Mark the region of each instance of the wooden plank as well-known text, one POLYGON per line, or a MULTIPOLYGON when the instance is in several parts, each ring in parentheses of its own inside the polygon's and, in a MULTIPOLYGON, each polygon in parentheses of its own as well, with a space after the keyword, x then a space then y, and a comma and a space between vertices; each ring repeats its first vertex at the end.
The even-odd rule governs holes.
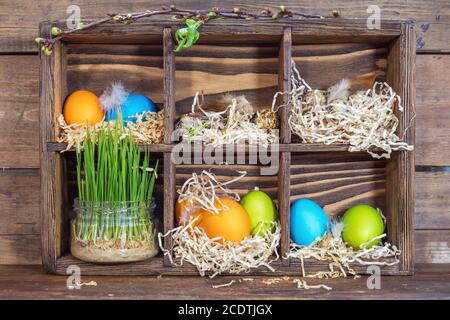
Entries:
MULTIPOLYGON (((32 40, 36 36, 38 23, 44 19, 55 20, 64 20, 68 15, 65 10, 72 3, 67 0, 60 1, 56 4, 48 0, 35 2, 22 0, 17 2, 3 2, 0 6, 3 16, 3 24, 0 30, 1 50, 6 52, 19 51, 31 51, 36 52, 37 48, 32 40), (21 21, 20 28, 17 27, 17 21, 21 21), (47 10, 51 4, 52 10, 47 10), (31 16, 27 12, 34 12, 31 16), (14 11, 14 14, 7 14, 14 11)), ((419 50, 432 51, 450 51, 448 44, 450 39, 447 32, 450 22, 450 11, 445 0, 437 0, 427 1, 415 0, 406 2, 398 0, 392 1, 380 1, 376 3, 381 9, 381 18, 386 19, 408 18, 417 20, 417 46, 419 50)), ((300 11, 304 11, 315 14, 329 15, 333 9, 337 9, 342 17, 349 18, 355 17, 368 18, 371 14, 367 13, 368 3, 355 0, 343 0, 335 1, 331 4, 327 1, 303 1, 287 0, 282 3, 289 9, 300 11)), ((83 19, 104 17, 107 12, 130 12, 159 7, 161 3, 154 1, 112 1, 102 0, 93 2, 85 0, 78 3, 83 19)), ((227 7, 239 6, 243 8, 256 10, 266 7, 277 8, 279 3, 271 0, 255 1, 243 4, 241 0, 227 1, 227 7)), ((198 8, 210 8, 210 4, 203 1, 190 3, 189 7, 198 8)), ((170 2, 183 7, 188 7, 185 2, 177 0, 170 2)), ((150 19, 146 21, 154 21, 150 19)))
POLYGON ((8 172, 9 171, 0 172, 0 235, 19 235, 23 234, 34 235, 39 235, 40 231, 40 216, 39 212, 40 196, 40 183, 38 170, 32 170, 24 171, 24 170, 8 172))
POLYGON ((0 58, 0 85, 2 89, 0 93, 0 167, 31 168, 39 168, 39 148, 38 127, 39 129, 38 89, 39 85, 38 80, 38 59, 34 56, 24 56, 2 55, 0 58))
MULTIPOLYGON (((297 36, 299 42, 304 41, 309 43, 326 42, 330 43, 341 42, 363 42, 378 43, 392 40, 401 34, 401 29, 397 19, 393 20, 381 20, 379 28, 367 29, 367 19, 361 18, 341 18, 327 17, 322 19, 317 18, 311 19, 284 19, 267 21, 267 19, 220 19, 212 20, 202 26, 202 42, 218 42, 218 37, 224 37, 229 41, 239 41, 248 40, 252 42, 261 42, 278 37, 286 26, 291 26, 293 30, 293 35, 297 36)), ((99 43, 118 43, 123 35, 132 33, 135 41, 140 42, 145 41, 145 36, 154 38, 161 34, 162 28, 170 27, 177 28, 186 26, 182 20, 174 21, 166 16, 146 21, 141 20, 128 25, 114 23, 110 22, 100 25, 93 29, 84 29, 66 36, 64 41, 83 43, 92 42, 93 36, 96 36, 95 41, 99 43)), ((66 28, 66 20, 60 20, 53 23, 57 27, 66 28)), ((411 19, 401 20, 412 24, 411 19)), ((87 24, 93 20, 86 20, 87 24)))
POLYGON ((30 235, 0 235, 0 265, 34 265, 41 264, 41 244, 39 235, 30 235))
MULTIPOLYGON (((173 144, 172 135, 174 128, 175 100, 175 61, 173 40, 170 28, 165 28, 163 32, 163 37, 164 55, 163 59, 164 71, 164 109, 165 117, 164 121, 165 129, 165 135, 164 140, 165 144, 173 144)), ((163 214, 164 223, 163 227, 165 233, 174 228, 174 220, 176 189, 176 172, 174 162, 173 164, 171 153, 164 153, 164 207, 163 214)), ((172 239, 169 237, 164 237, 164 247, 168 249, 172 248, 172 239)), ((172 264, 169 256, 164 256, 164 265, 170 267, 172 264)))
MULTIPOLYGON (((290 172, 291 154, 287 152, 281 152, 279 160, 278 179, 278 204, 279 216, 281 227, 280 249, 280 253, 282 257, 286 256, 290 249, 290 200, 291 192, 290 186, 291 182, 290 177, 290 172)), ((289 265, 290 263, 289 259, 285 259, 287 260, 282 260, 283 265, 289 265)))
MULTIPOLYGON (((52 57, 48 57, 41 53, 40 118, 40 152, 41 168, 40 172, 41 180, 41 205, 40 209, 41 215, 42 260, 45 269, 50 272, 54 272, 56 265, 56 259, 61 253, 61 241, 63 236, 62 223, 63 204, 62 201, 62 174, 63 172, 61 155, 58 153, 46 151, 47 142, 56 140, 57 130, 55 126, 56 121, 56 117, 62 110, 63 97, 65 90, 65 65, 62 46, 59 42, 54 48, 52 57)), ((48 33, 50 26, 49 24, 41 24, 41 35, 48 33)))
POLYGON ((165 28, 163 34, 163 44, 164 50, 163 50, 164 84, 164 108, 165 120, 164 118, 165 135, 164 140, 165 144, 172 144, 172 134, 174 129, 175 101, 175 57, 173 40, 170 28, 165 28))
MULTIPOLYGON (((386 206, 387 228, 390 242, 398 247, 402 252, 400 259, 400 270, 409 272, 413 272, 414 266, 414 199, 415 193, 414 152, 400 152, 394 154, 387 163, 386 170, 386 206)), ((414 30, 412 25, 402 25, 402 35, 391 46, 388 57, 387 80, 401 98, 404 110, 401 114, 397 111, 397 116, 399 120, 398 135, 404 139, 409 145, 414 145, 415 141, 414 116, 415 94, 415 45, 414 30)))
POLYGON ((312 88, 322 89, 326 89, 344 78, 356 80, 362 84, 358 87, 354 87, 351 89, 366 89, 372 87, 374 79, 385 80, 387 64, 387 50, 386 45, 381 44, 359 43, 334 43, 332 44, 294 44, 292 50, 292 56, 301 75, 312 88))
MULTIPOLYGON (((41 268, 37 266, 6 266, 0 267, 0 298, 5 299, 142 299, 157 300, 184 299, 189 300, 194 297, 198 300, 219 299, 225 300, 232 299, 251 299, 255 300, 276 299, 377 299, 393 300, 406 299, 450 299, 449 288, 450 282, 449 265, 438 265, 420 264, 417 273, 411 277, 381 277, 381 290, 375 290, 367 288, 367 276, 356 279, 347 278, 328 280, 308 279, 307 283, 312 285, 323 283, 334 289, 330 291, 320 289, 304 290, 298 289, 293 277, 282 279, 275 285, 267 285, 268 277, 257 277, 250 281, 242 281, 242 276, 217 277, 213 279, 197 277, 165 277, 161 278, 156 276, 136 277, 96 276, 86 276, 82 271, 81 282, 86 283, 94 281, 98 286, 83 286, 81 290, 68 290, 66 284, 67 276, 55 276, 43 274, 41 268), (229 283, 235 281, 231 286, 218 289, 213 286, 229 283)), ((177 309, 167 310, 167 315, 176 315, 177 309)))
POLYGON ((427 166, 425 165, 444 166, 450 166, 450 161, 450 90, 448 90, 448 84, 450 80, 450 75, 448 71, 450 67, 450 55, 419 55, 417 58, 417 106, 416 110, 417 114, 416 145, 416 165, 427 166))
MULTIPOLYGON (((163 227, 165 233, 174 228, 174 219, 176 195, 176 188, 175 173, 176 175, 175 167, 171 159, 171 153, 165 153, 164 156, 164 207, 164 223, 163 227)), ((164 237, 164 248, 168 249, 172 248, 172 237, 164 237)), ((168 256, 165 256, 164 261, 164 266, 170 266, 172 265, 168 256)))
MULTIPOLYGON (((278 183, 278 196, 277 194, 279 215, 281 227, 280 252, 282 257, 286 256, 289 251, 290 239, 290 169, 291 154, 287 152, 281 152, 279 156, 278 183)), ((292 32, 292 28, 284 28, 283 35, 280 43, 279 56, 278 85, 278 90, 282 92, 289 92, 291 89, 291 76, 292 32)), ((278 112, 280 120, 280 143, 290 143, 291 139, 291 134, 288 119, 290 114, 288 97, 284 94, 281 100, 285 107, 280 108, 278 112)), ((281 261, 285 265, 289 265, 290 261, 287 259, 281 261)))
MULTIPOLYGON (((186 276, 199 275, 197 269, 191 264, 185 263, 181 266, 168 267, 162 263, 164 257, 158 256, 147 260, 134 263, 117 265, 99 264, 86 263, 77 259, 70 255, 66 255, 59 258, 57 264, 56 273, 62 275, 66 274, 67 267, 71 265, 78 265, 81 269, 83 275, 151 275, 186 276)), ((291 259, 291 266, 283 263, 279 260, 272 263, 273 271, 265 267, 261 267, 257 269, 253 269, 245 276, 254 275, 283 276, 287 275, 294 276, 301 276, 301 270, 300 261, 291 259)), ((305 262, 305 270, 312 273, 328 270, 330 263, 317 261, 310 259, 305 262)), ((383 266, 380 272, 384 275, 397 275, 404 274, 399 271, 399 265, 392 266, 383 266)), ((357 274, 367 274, 367 266, 355 264, 350 264, 357 274)), ((227 276, 227 274, 222 274, 222 276, 227 276)))
POLYGON ((161 109, 164 100, 163 89, 164 84, 163 79, 163 56, 162 39, 156 43, 152 44, 130 45, 112 45, 92 44, 88 45, 78 44, 72 44, 67 46, 67 76, 68 82, 67 91, 70 93, 76 90, 87 89, 100 96, 106 88, 110 85, 112 81, 121 81, 126 89, 131 92, 143 94, 151 98, 161 109))
POLYGON ((386 208, 385 201, 385 190, 386 178, 385 161, 372 159, 369 155, 363 154, 356 154, 350 155, 344 152, 342 153, 324 154, 293 154, 290 167, 290 198, 291 202, 302 198, 308 198, 313 200, 323 207, 327 214, 331 217, 343 214, 350 206, 360 203, 366 203, 379 208, 384 212, 386 208))
POLYGON ((415 230, 416 242, 416 257, 417 263, 421 263, 446 264, 450 263, 450 230, 415 230))
POLYGON ((450 229, 450 172, 416 172, 416 212, 415 219, 416 229, 450 229))
MULTIPOLYGON (((279 91, 284 92, 290 92, 291 88, 291 71, 292 49, 292 28, 285 28, 283 31, 283 35, 280 43, 279 56, 278 85, 279 91)), ((283 105, 286 107, 283 107, 278 111, 280 120, 280 143, 286 144, 291 142, 291 134, 290 127, 288 121, 289 116, 290 112, 289 106, 289 100, 287 95, 283 95, 281 100, 283 105)))
POLYGON ((229 101, 224 101, 223 96, 229 93, 233 95, 245 95, 246 99, 251 103, 254 109, 270 108, 274 94, 277 90, 278 78, 278 40, 262 45, 243 42, 236 46, 229 46, 206 44, 199 44, 176 55, 176 82, 177 86, 176 95, 176 117, 191 111, 192 102, 196 92, 203 92, 205 99, 203 108, 207 110, 221 111, 228 106, 229 101), (220 50, 220 54, 216 53, 220 50))

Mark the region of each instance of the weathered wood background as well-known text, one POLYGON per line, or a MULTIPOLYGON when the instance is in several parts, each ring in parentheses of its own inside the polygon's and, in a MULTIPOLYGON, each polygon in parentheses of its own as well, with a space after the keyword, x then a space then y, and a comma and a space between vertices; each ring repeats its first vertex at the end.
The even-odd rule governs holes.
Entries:
MULTIPOLYGON (((450 91, 448 87, 450 79, 450 2, 446 0, 385 0, 381 1, 333 0, 241 1, 204 1, 186 0, 182 1, 116 0, 78 0, 83 18, 98 18, 108 12, 131 12, 173 3, 181 7, 202 8, 213 6, 238 6, 250 9, 257 9, 265 6, 275 8, 281 3, 293 9, 326 15, 336 8, 343 17, 368 17, 367 8, 369 4, 377 4, 382 10, 382 18, 411 18, 417 21, 417 54, 416 183, 416 252, 417 262, 450 263, 450 91)), ((39 20, 62 20, 67 16, 66 9, 73 2, 67 0, 55 1, 43 0, 37 1, 17 0, 0 2, 0 169, 0 264, 40 264, 39 206, 38 99, 39 85, 38 81, 39 69, 37 50, 33 40, 37 34, 39 20)))

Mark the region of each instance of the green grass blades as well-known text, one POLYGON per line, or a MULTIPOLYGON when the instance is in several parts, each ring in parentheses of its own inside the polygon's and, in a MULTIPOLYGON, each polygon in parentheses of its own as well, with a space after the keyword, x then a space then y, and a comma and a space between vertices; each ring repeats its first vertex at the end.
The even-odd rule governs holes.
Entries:
POLYGON ((119 125, 112 128, 106 123, 99 132, 88 131, 84 143, 84 150, 76 151, 76 172, 78 188, 78 197, 80 201, 79 210, 77 218, 77 237, 83 240, 96 241, 100 239, 108 241, 145 241, 151 234, 152 223, 148 216, 148 207, 151 201, 159 162, 157 161, 154 169, 150 167, 151 158, 147 147, 141 152, 138 145, 130 136, 123 137, 123 127, 119 125))

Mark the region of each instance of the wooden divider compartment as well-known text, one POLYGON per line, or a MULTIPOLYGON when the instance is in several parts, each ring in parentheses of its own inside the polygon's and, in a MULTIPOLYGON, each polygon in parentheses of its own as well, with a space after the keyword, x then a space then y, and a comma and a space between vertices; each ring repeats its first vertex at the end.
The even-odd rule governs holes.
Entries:
MULTIPOLYGON (((256 186, 267 191, 277 203, 282 230, 280 252, 283 257, 289 249, 289 210, 291 201, 304 196, 314 199, 330 214, 339 214, 353 204, 364 202, 379 206, 386 216, 388 239, 402 251, 400 264, 392 267, 383 267, 382 272, 388 274, 409 274, 413 272, 414 157, 412 152, 394 152, 390 160, 375 160, 365 153, 348 153, 346 145, 332 145, 304 144, 290 132, 288 123, 289 109, 281 108, 278 112, 280 122, 279 169, 277 173, 267 176, 260 175, 258 163, 227 166, 198 164, 175 165, 171 158, 171 151, 175 145, 172 136, 175 124, 180 115, 189 111, 196 91, 203 90, 208 105, 212 106, 224 93, 243 94, 258 108, 270 107, 274 92, 290 90, 290 62, 293 57, 302 75, 311 86, 323 89, 344 77, 359 79, 362 87, 375 78, 386 81, 401 95, 405 112, 400 115, 399 133, 409 143, 414 144, 413 106, 414 102, 414 34, 410 21, 383 21, 380 30, 368 30, 364 20, 325 19, 297 21, 214 21, 202 26, 200 43, 180 53, 174 53, 173 33, 176 29, 172 22, 156 21, 140 22, 127 26, 108 24, 72 35, 56 45, 52 57, 41 56, 41 130, 42 240, 43 264, 49 273, 65 274, 68 266, 74 264, 81 267, 83 274, 153 275, 162 274, 184 275, 197 273, 193 266, 176 267, 161 255, 146 261, 116 265, 98 265, 82 262, 71 256, 68 247, 68 221, 74 193, 73 153, 59 154, 65 146, 55 142, 58 131, 55 118, 61 113, 64 97, 73 90, 85 88, 99 94, 113 80, 122 80, 125 87, 150 96, 160 107, 164 106, 166 138, 163 144, 148 146, 161 161, 161 172, 156 190, 163 216, 162 230, 166 231, 174 227, 174 209, 177 188, 195 171, 208 168, 223 178, 237 174, 234 169, 247 170, 249 174, 232 188, 242 194, 256 186)), ((284 259, 274 263, 275 273, 263 268, 253 270, 250 274, 301 275, 299 261, 284 259)), ((328 264, 311 261, 305 267, 311 272, 326 269, 328 264)), ((51 26, 62 24, 45 22, 41 26, 41 36, 47 36, 51 26)), ((357 272, 366 273, 365 267, 354 266, 357 272)), ((172 243, 167 237, 163 245, 169 249, 172 243)))

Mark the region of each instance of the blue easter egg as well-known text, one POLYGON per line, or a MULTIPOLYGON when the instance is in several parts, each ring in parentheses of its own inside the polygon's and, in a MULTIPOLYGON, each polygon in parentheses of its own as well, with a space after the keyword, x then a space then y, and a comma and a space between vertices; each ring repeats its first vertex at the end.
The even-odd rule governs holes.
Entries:
MULTIPOLYGON (((129 94, 125 102, 121 106, 121 110, 123 121, 129 121, 136 122, 135 116, 147 111, 152 112, 157 112, 157 109, 155 105, 152 100, 145 96, 140 94, 129 94)), ((106 115, 106 121, 113 120, 117 120, 117 109, 113 109, 108 111, 106 115)))
POLYGON ((322 237, 325 233, 329 225, 329 218, 321 207, 313 201, 308 199, 300 199, 291 204, 290 217, 290 230, 291 238, 296 244, 301 245, 308 246, 318 238, 322 237))

